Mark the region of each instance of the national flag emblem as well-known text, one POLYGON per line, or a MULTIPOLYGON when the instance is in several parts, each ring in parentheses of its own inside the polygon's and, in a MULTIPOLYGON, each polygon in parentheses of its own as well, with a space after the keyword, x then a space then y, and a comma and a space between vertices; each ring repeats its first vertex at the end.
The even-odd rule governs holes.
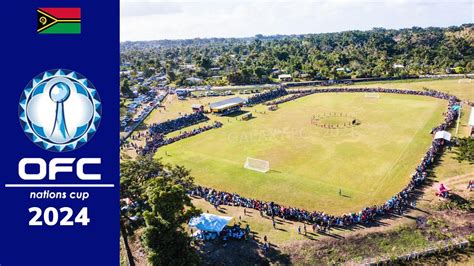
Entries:
POLYGON ((38 23, 37 32, 41 34, 81 34, 81 8, 38 8, 37 11, 38 19, 38 23))

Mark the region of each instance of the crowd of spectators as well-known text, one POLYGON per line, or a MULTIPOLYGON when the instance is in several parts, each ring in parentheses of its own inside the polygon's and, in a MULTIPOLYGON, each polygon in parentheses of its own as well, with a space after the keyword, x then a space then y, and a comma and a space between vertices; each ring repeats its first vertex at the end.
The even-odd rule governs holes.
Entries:
POLYGON ((218 234, 215 232, 210 232, 198 230, 197 232, 192 234, 193 237, 198 240, 207 241, 214 240, 218 238, 218 234))
POLYGON ((281 99, 277 99, 277 100, 265 103, 267 105, 276 105, 287 102, 298 99, 299 98, 306 96, 312 93, 300 93, 298 94, 293 94, 287 97, 281 99))
POLYGON ((283 88, 278 88, 280 89, 273 90, 266 92, 257 94, 248 98, 246 105, 251 106, 261 103, 265 102, 284 96, 288 94, 288 92, 283 88))
MULTIPOLYGON (((276 216, 288 220, 304 222, 312 224, 313 228, 323 228, 328 229, 333 226, 342 227, 357 224, 368 224, 376 221, 376 219, 384 215, 395 214, 401 215, 407 208, 415 206, 415 200, 412 193, 423 184, 427 177, 427 171, 439 157, 444 150, 447 143, 444 139, 433 139, 432 143, 430 147, 415 170, 408 185, 400 192, 392 197, 383 204, 378 206, 367 207, 360 211, 346 214, 339 216, 334 216, 323 212, 313 211, 309 211, 299 208, 282 206, 276 203, 243 197, 237 194, 220 191, 200 186, 196 186, 187 190, 190 195, 201 197, 212 204, 217 208, 222 205, 240 206, 246 208, 251 208, 259 211, 262 216, 267 215, 273 218, 276 216)), ((445 114, 445 118, 442 124, 432 130, 433 134, 440 130, 444 130, 453 125, 456 119, 459 114, 457 109, 452 107, 458 104, 458 100, 454 97, 442 92, 431 90, 420 91, 376 88, 362 88, 358 89, 340 88, 324 89, 311 90, 312 93, 337 92, 368 92, 391 93, 419 95, 429 96, 448 100, 448 109, 445 114)))
POLYGON ((238 224, 233 224, 235 225, 228 227, 230 226, 225 227, 221 233, 221 236, 223 239, 225 241, 229 239, 238 239, 238 240, 249 237, 250 232, 250 228, 248 224, 247 223, 246 228, 240 228, 242 227, 238 224))
POLYGON ((209 125, 205 125, 195 129, 188 131, 181 132, 179 135, 173 137, 165 138, 164 134, 158 133, 152 133, 148 134, 146 138, 146 142, 144 147, 137 150, 137 153, 143 155, 154 154, 158 148, 175 142, 189 137, 194 136, 209 130, 222 127, 223 123, 216 121, 209 125))
POLYGON ((245 228, 241 228, 240 224, 235 224, 232 226, 226 226, 220 233, 198 230, 197 232, 193 233, 193 237, 196 239, 205 241, 214 240, 218 238, 222 239, 224 241, 231 240, 229 239, 234 239, 238 240, 247 239, 249 236, 251 231, 249 225, 247 224, 245 228))
POLYGON ((446 100, 453 99, 458 102, 459 100, 453 96, 446 93, 434 90, 427 89, 423 90, 416 90, 384 88, 377 87, 371 88, 350 88, 343 87, 339 88, 327 88, 305 89, 297 89, 287 90, 288 94, 300 94, 304 93, 306 95, 314 94, 319 93, 376 93, 385 93, 400 94, 413 95, 428 96, 446 100))
MULTIPOLYGON (((132 142, 128 140, 123 140, 125 141, 121 142, 120 148, 121 152, 122 150, 126 150, 131 149, 137 151, 140 149, 140 145, 136 143, 132 142)), ((138 137, 132 136, 134 137, 130 137, 131 140, 138 140, 138 137)), ((148 133, 144 134, 147 135, 148 135, 148 133)))
POLYGON ((149 132, 152 134, 166 134, 180 129, 186 127, 203 122, 210 119, 201 112, 196 112, 198 113, 187 114, 180 117, 176 119, 170 120, 160 123, 156 123, 152 124, 149 128, 149 132))

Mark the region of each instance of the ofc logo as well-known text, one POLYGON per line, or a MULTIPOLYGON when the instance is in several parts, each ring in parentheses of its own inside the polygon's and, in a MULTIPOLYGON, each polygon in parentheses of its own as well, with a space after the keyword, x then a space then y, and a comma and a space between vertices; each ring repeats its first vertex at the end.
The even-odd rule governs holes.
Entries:
POLYGON ((96 131, 100 123, 102 108, 99 95, 92 83, 79 73, 70 70, 60 69, 54 69, 42 73, 33 78, 28 84, 21 95, 18 111, 21 125, 25 133, 31 141, 46 150, 51 151, 62 152, 74 150, 80 147, 89 141, 96 131))

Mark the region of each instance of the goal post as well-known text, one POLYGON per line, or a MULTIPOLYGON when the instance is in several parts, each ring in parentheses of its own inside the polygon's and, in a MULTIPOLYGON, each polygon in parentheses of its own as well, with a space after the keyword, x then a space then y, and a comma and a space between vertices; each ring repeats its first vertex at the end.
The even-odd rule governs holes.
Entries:
POLYGON ((370 92, 372 93, 365 93, 365 96, 363 97, 367 98, 378 99, 380 98, 380 94, 375 92, 370 92))
POLYGON ((270 169, 270 165, 268 161, 247 157, 245 162, 244 164, 244 168, 264 173, 268 172, 270 169))

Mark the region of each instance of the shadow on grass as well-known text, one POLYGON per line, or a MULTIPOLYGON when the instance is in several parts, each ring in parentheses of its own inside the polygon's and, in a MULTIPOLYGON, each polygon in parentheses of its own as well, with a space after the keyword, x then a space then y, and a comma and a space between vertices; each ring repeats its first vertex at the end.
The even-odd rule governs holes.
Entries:
POLYGON ((224 241, 220 239, 213 241, 198 243, 198 251, 203 261, 203 265, 271 265, 275 264, 282 265, 288 265, 291 263, 290 258, 287 254, 283 254, 269 239, 269 244, 266 250, 263 249, 264 245, 263 239, 255 235, 257 233, 252 231, 248 239, 224 241))
POLYGON ((231 113, 227 115, 223 115, 222 117, 229 117, 233 118, 239 116, 240 116, 249 112, 250 111, 245 111, 241 110, 239 111, 238 111, 231 113))
POLYGON ((283 173, 281 171, 273 169, 271 169, 266 173, 283 173))
POLYGON ((277 225, 281 225, 285 224, 282 220, 276 219, 275 218, 275 222, 277 225))
POLYGON ((461 205, 462 204, 469 204, 469 201, 461 196, 455 193, 451 193, 449 197, 449 199, 457 204, 461 205))
POLYGON ((324 236, 326 236, 340 240, 344 239, 346 238, 337 234, 327 233, 320 233, 324 236))

